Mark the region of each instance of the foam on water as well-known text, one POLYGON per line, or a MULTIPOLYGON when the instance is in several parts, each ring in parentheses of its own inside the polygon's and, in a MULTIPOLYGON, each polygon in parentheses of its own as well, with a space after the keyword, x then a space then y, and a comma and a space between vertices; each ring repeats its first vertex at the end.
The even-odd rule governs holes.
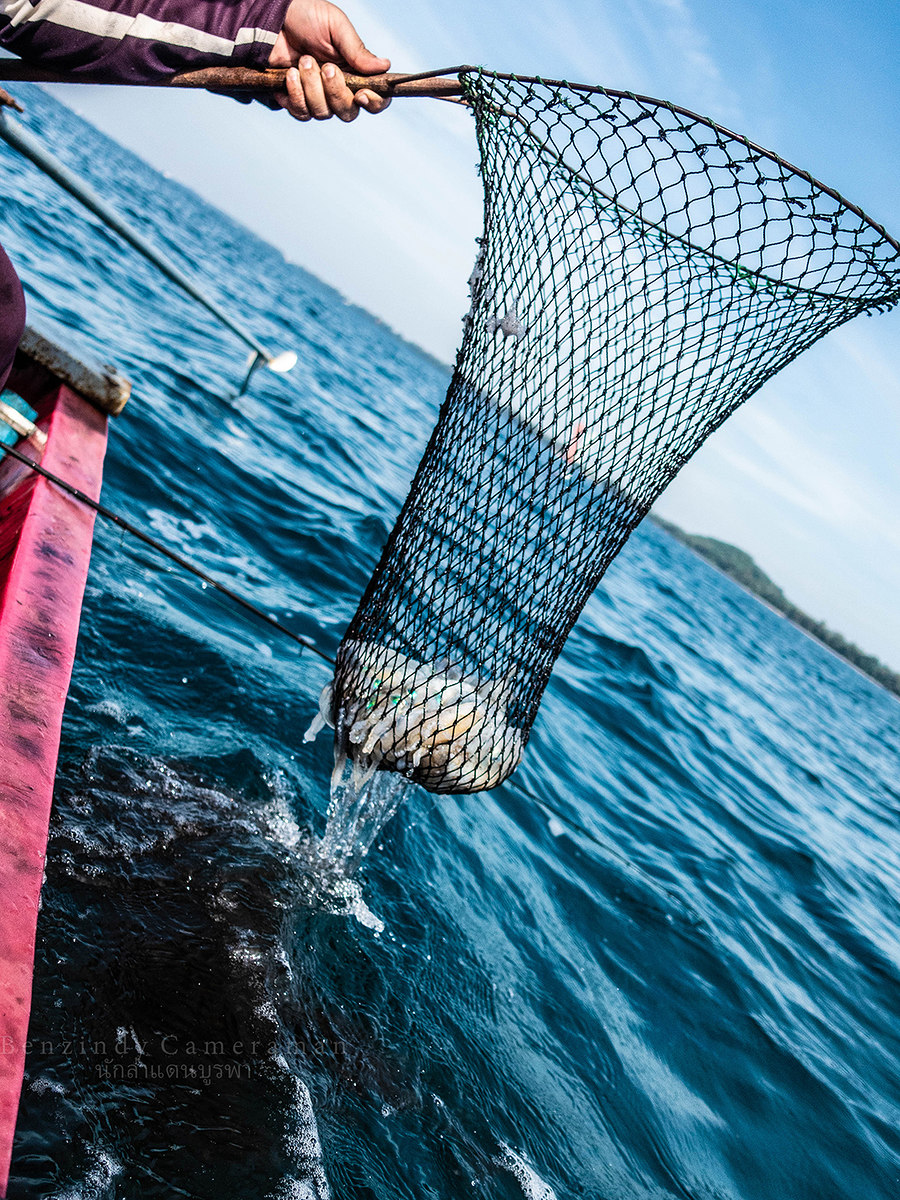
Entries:
POLYGON ((359 883, 355 880, 326 870, 321 877, 322 889, 320 893, 320 900, 325 911, 351 917, 364 927, 373 930, 376 935, 380 935, 385 929, 384 922, 368 906, 359 883))
POLYGON ((28 1086, 32 1092, 39 1096, 49 1093, 57 1095, 65 1095, 65 1087, 57 1081, 47 1077, 41 1077, 30 1082, 28 1086))
POLYGON ((508 1170, 520 1185, 527 1200, 557 1200, 557 1196, 552 1187, 540 1178, 523 1156, 515 1152, 506 1143, 501 1143, 501 1149, 495 1160, 496 1164, 508 1170))
POLYGON ((111 698, 104 698, 88 706, 86 710, 99 716, 106 716, 118 725, 125 725, 129 719, 129 715, 124 705, 118 700, 111 698))
MULTIPOLYGON (((304 1082, 291 1074, 295 1102, 286 1122, 284 1146, 292 1164, 292 1173, 281 1180, 272 1200, 331 1200, 332 1195, 322 1161, 322 1149, 309 1089, 304 1082)), ((277 1064, 289 1073, 288 1063, 281 1057, 277 1064)))
POLYGON ((56 1194, 53 1200, 110 1200, 115 1194, 115 1180, 123 1171, 122 1165, 111 1155, 105 1151, 96 1147, 92 1149, 93 1160, 82 1181, 74 1186, 56 1194))

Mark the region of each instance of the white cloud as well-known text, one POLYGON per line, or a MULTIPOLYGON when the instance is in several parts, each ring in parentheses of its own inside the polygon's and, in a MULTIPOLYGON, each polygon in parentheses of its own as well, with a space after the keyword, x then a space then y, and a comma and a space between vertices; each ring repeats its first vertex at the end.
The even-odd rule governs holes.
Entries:
POLYGON ((742 112, 737 93, 727 82, 712 50, 709 37, 700 27, 688 4, 681 0, 632 0, 627 9, 634 25, 642 30, 647 52, 652 56, 653 65, 652 74, 669 85, 674 94, 662 96, 697 109, 719 121, 740 122, 742 112))
POLYGON ((900 443, 900 358, 897 353, 900 340, 896 313, 886 318, 854 322, 833 333, 831 340, 845 358, 855 368, 859 393, 866 395, 867 403, 877 405, 879 421, 890 422, 890 428, 882 430, 881 437, 893 431, 900 443))
POLYGON ((415 73, 441 64, 426 62, 421 50, 400 31, 405 27, 396 20, 390 25, 383 20, 384 8, 372 6, 362 0, 353 0, 343 6, 366 45, 378 56, 391 58, 391 70, 415 73))
MULTIPOLYGON (((852 465, 818 448, 807 433, 793 430, 761 406, 755 408, 751 405, 741 416, 742 446, 726 445, 719 451, 726 463, 761 487, 820 521, 848 535, 859 536, 870 530, 872 521, 871 490, 852 470, 852 465)), ((900 550, 900 521, 884 530, 900 550)))

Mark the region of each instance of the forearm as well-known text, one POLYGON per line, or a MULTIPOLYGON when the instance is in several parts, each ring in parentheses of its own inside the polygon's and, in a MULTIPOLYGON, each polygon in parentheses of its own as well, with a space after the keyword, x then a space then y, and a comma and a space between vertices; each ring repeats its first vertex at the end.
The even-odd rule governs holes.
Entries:
POLYGON ((282 27, 289 0, 36 0, 0 0, 0 45, 29 60, 100 82, 142 82, 164 78, 175 72, 213 63, 264 68, 282 27))

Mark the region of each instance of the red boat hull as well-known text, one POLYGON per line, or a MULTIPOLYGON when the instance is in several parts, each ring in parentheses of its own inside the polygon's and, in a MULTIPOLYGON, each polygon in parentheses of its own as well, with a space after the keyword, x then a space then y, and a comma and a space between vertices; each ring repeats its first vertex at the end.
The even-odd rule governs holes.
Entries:
MULTIPOLYGON (((93 534, 94 512, 8 455, 0 462, 0 1197, 5 1195, 23 1073, 31 997, 36 928, 63 711, 70 681, 93 534)), ((19 363, 8 384, 38 411, 37 425, 49 435, 39 463, 94 499, 99 498, 108 418, 36 363, 19 363)), ((29 443, 20 443, 19 449, 37 458, 29 443)))

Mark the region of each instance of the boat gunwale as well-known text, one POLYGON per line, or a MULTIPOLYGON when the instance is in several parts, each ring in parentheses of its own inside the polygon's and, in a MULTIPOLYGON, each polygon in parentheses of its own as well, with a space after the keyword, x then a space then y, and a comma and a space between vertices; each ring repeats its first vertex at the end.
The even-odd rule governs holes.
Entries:
MULTIPOLYGON (((63 713, 70 682, 93 537, 95 512, 0 450, 0 507, 2 558, 0 562, 0 1197, 5 1197, 24 1068, 30 1010, 37 922, 63 713)), ((7 386, 25 398, 37 412, 36 425, 48 435, 42 452, 30 442, 20 443, 35 460, 95 498, 99 497, 107 438, 107 415, 34 359, 19 353, 7 386)))

